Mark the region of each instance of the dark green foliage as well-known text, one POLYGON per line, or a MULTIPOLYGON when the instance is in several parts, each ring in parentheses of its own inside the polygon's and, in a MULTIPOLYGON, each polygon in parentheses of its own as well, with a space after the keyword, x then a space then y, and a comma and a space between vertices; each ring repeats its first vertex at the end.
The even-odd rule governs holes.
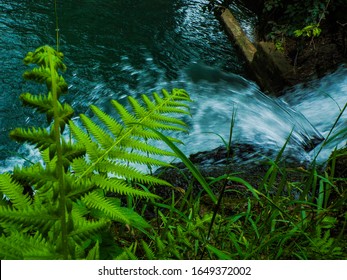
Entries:
MULTIPOLYGON (((149 227, 148 223, 130 207, 126 207, 122 204, 121 197, 155 199, 159 197, 138 187, 138 184, 169 186, 167 182, 146 174, 132 163, 150 166, 168 166, 165 162, 153 159, 153 155, 170 156, 175 154, 159 148, 156 143, 159 138, 151 129, 164 130, 185 131, 185 123, 173 116, 173 114, 189 114, 188 107, 184 102, 190 100, 188 94, 183 90, 175 89, 170 93, 164 90, 161 95, 153 93, 154 101, 143 95, 143 104, 130 97, 129 102, 132 108, 132 112, 116 101, 111 101, 120 120, 103 112, 95 106, 90 106, 96 117, 96 121, 84 115, 80 116, 85 131, 72 121, 73 109, 68 104, 59 102, 60 95, 67 93, 67 85, 58 71, 66 71, 66 66, 62 63, 63 55, 46 45, 28 54, 23 61, 27 64, 35 64, 39 66, 26 72, 23 78, 47 85, 48 94, 33 95, 25 92, 20 97, 24 105, 29 106, 46 115, 50 128, 18 128, 12 131, 10 135, 15 141, 32 143, 41 153, 43 163, 36 163, 27 167, 16 167, 12 173, 0 174, 0 194, 2 198, 0 206, 0 259, 96 259, 101 257, 114 258, 123 253, 110 234, 105 234, 115 224, 124 225, 142 230, 149 227), (66 140, 63 136, 64 129, 68 129, 75 138, 66 140), (103 244, 107 244, 108 248, 100 254, 100 249, 103 244)), ((180 142, 172 137, 172 141, 180 142)))
POLYGON ((318 36, 321 30, 320 30, 319 26, 321 22, 330 12, 334 10, 335 5, 334 1, 326 0, 311 0, 307 1, 293 0, 288 1, 278 0, 265 0, 262 14, 260 18, 260 33, 270 39, 277 39, 284 36, 296 36, 301 35, 306 36, 310 33, 310 36, 318 36))

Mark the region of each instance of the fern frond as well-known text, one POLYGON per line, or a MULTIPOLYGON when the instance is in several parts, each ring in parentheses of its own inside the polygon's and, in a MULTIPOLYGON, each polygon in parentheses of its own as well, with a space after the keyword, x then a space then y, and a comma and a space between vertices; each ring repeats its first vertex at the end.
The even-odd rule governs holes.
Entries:
MULTIPOLYGON (((20 98, 23 104, 23 105, 28 106, 34 108, 40 112, 46 114, 47 120, 50 124, 53 118, 53 114, 52 93, 50 92, 49 91, 47 95, 39 94, 41 95, 33 95, 29 93, 24 93, 20 95, 20 98)), ((60 124, 62 128, 72 117, 74 113, 74 111, 71 106, 65 103, 63 105, 58 102, 59 117, 61 121, 60 124)))
POLYGON ((45 129, 32 127, 32 128, 25 129, 21 128, 17 128, 11 131, 10 133, 10 137, 15 140, 19 142, 27 142, 34 145, 38 148, 41 149, 45 149, 49 147, 50 145, 54 144, 54 138, 52 134, 50 133, 45 129))
POLYGON ((29 195, 25 194, 23 194, 24 189, 23 186, 18 183, 19 182, 14 181, 11 175, 7 173, 3 173, 5 174, 0 174, 0 192, 6 194, 7 198, 11 201, 12 205, 17 209, 23 209, 27 207, 31 204, 31 199, 29 195))
MULTIPOLYGON (((109 192, 117 193, 123 195, 127 195, 136 197, 147 198, 153 198, 158 199, 159 197, 157 195, 130 187, 125 181, 120 179, 114 178, 109 178, 99 175, 98 175, 93 176, 93 177, 95 184, 99 186, 100 188, 105 190, 109 192)), ((168 184, 167 182, 164 183, 168 184)))
MULTIPOLYGON (((67 124, 72 118, 74 114, 74 110, 72 108, 69 104, 65 103, 62 106, 58 101, 58 107, 59 123, 61 130, 62 133, 64 130, 65 124, 67 124)), ((46 116, 49 117, 49 115, 46 116)), ((53 119, 53 114, 52 117, 53 119)))
POLYGON ((120 212, 130 220, 130 221, 129 225, 137 228, 143 230, 152 226, 148 224, 145 219, 136 212, 133 209, 124 207, 120 207, 120 212))
POLYGON ((135 123, 138 121, 136 117, 129 113, 129 111, 122 105, 117 101, 116 100, 112 100, 111 103, 114 107, 121 118, 122 122, 126 125, 133 123, 135 123))
POLYGON ((97 209, 101 211, 106 214, 106 216, 115 221, 118 221, 123 223, 130 224, 130 221, 127 216, 123 214, 123 211, 121 211, 120 206, 114 203, 113 202, 112 200, 108 199, 98 192, 94 191, 93 191, 82 198, 82 200, 88 207, 97 209))
POLYGON ((53 242, 48 242, 38 231, 35 235, 23 234, 16 231, 12 231, 10 235, 0 237, 0 245, 1 251, 0 255, 3 254, 4 258, 9 259, 28 259, 32 260, 35 259, 39 260, 46 259, 55 259, 59 258, 54 250, 53 242), (7 244, 5 243, 7 239, 7 244))
POLYGON ((23 260, 24 257, 23 256, 22 247, 19 245, 18 247, 17 243, 10 242, 8 236, 3 235, 1 236, 0 237, 0 259, 3 260, 23 260))
POLYGON ((111 173, 117 177, 120 178, 131 180, 145 184, 149 184, 166 185, 170 186, 171 185, 167 182, 163 180, 157 178, 153 176, 151 176, 140 171, 136 168, 134 167, 122 164, 109 161, 103 161, 98 164, 98 170, 105 173, 111 173))
POLYGON ((147 260, 154 260, 156 259, 155 256, 154 252, 153 252, 148 244, 149 243, 147 243, 143 240, 141 240, 141 243, 142 247, 144 250, 146 257, 147 260))
POLYGON ((91 161, 96 161, 99 159, 98 146, 95 142, 92 141, 88 134, 87 134, 81 129, 77 126, 71 121, 69 123, 70 130, 76 138, 78 142, 84 146, 87 154, 91 161))
POLYGON ((34 64, 41 65, 47 67, 49 66, 49 55, 51 55, 55 70, 61 69, 63 71, 67 70, 65 65, 62 61, 63 57, 62 53, 57 51, 49 46, 45 45, 38 48, 33 52, 28 52, 28 53, 24 59, 24 63, 27 64, 34 64))
POLYGON ((51 213, 55 213, 56 209, 52 206, 43 206, 34 204, 29 207, 23 208, 19 210, 13 208, 8 206, 4 206, 0 207, 0 221, 17 226, 21 227, 30 226, 35 226, 39 227, 44 228, 48 227, 59 218, 51 213))
POLYGON ((23 184, 28 185, 35 185, 36 189, 36 190, 46 183, 50 181, 56 181, 56 179, 50 171, 46 169, 39 163, 33 165, 19 168, 20 167, 15 167, 13 171, 13 178, 17 181, 23 184))
POLYGON ((99 119, 108 129, 111 132, 114 137, 118 137, 121 131, 124 129, 122 125, 120 124, 113 118, 109 115, 105 113, 96 106, 92 105, 90 107, 92 111, 99 119))
POLYGON ((62 149, 63 157, 70 162, 72 162, 74 159, 79 158, 85 155, 86 151, 85 147, 82 145, 78 143, 68 143, 63 140, 62 141, 62 149))
POLYGON ((90 134, 94 137, 101 146, 102 148, 106 149, 112 145, 114 141, 112 137, 104 130, 85 115, 81 114, 80 118, 82 122, 87 129, 90 134))
MULTIPOLYGON (((119 143, 119 147, 127 148, 132 150, 136 150, 141 152, 146 153, 153 155, 164 156, 170 156, 172 157, 176 155, 176 154, 170 151, 164 150, 155 146, 149 144, 143 141, 138 140, 133 138, 130 138, 119 143)), ((176 140, 180 143, 182 141, 176 140)))
POLYGON ((74 228, 69 234, 69 238, 73 239, 73 241, 79 244, 81 244, 87 240, 91 239, 96 234, 101 231, 107 226, 108 226, 110 221, 106 219, 100 219, 97 221, 87 221, 84 219, 78 219, 74 224, 74 228))
POLYGON ((78 158, 74 160, 73 161, 71 164, 71 168, 74 173, 78 176, 81 177, 82 175, 86 177, 87 177, 95 172, 94 171, 91 167, 91 163, 85 158, 78 158))
POLYGON ((20 95, 20 99, 25 106, 29 106, 36 109, 40 112, 43 113, 47 113, 52 112, 53 108, 52 101, 52 96, 50 92, 49 91, 48 95, 41 94, 37 95, 33 95, 29 93, 24 93, 20 95))
POLYGON ((76 180, 76 176, 70 174, 66 176, 66 197, 75 201, 79 199, 83 196, 87 194, 96 188, 95 184, 91 178, 85 178, 78 180, 76 180))
MULTIPOLYGON (((190 101, 189 97, 185 91, 174 89, 171 94, 164 90, 163 92, 164 98, 159 98, 158 94, 153 95, 158 97, 155 105, 147 100, 147 104, 150 104, 148 109, 142 106, 134 99, 130 97, 129 100, 132 104, 135 111, 135 116, 131 113, 122 105, 118 102, 113 100, 112 103, 119 115, 124 125, 122 125, 95 106, 92 109, 110 132, 107 131, 103 128, 84 115, 81 115, 81 119, 89 134, 84 132, 70 120, 70 128, 73 134, 79 142, 85 146, 89 161, 78 161, 74 164, 80 179, 96 170, 115 173, 120 176, 123 176, 132 179, 141 180, 141 182, 149 182, 143 176, 138 174, 135 169, 124 169, 124 166, 107 163, 105 162, 112 162, 119 159, 116 151, 127 152, 135 159, 139 151, 148 154, 155 154, 163 156, 171 156, 175 154, 150 145, 145 141, 151 137, 159 138, 152 132, 140 124, 144 124, 153 129, 171 130, 172 131, 181 130, 185 131, 184 123, 172 117, 160 117, 162 110, 170 113, 177 112, 188 114, 187 109, 180 109, 180 107, 186 108, 186 105, 179 100, 190 101), (111 170, 111 165, 113 165, 114 170, 111 170), (90 133, 93 137, 91 139, 90 133)), ((139 157, 132 162, 143 161, 143 157, 139 157)))
POLYGON ((123 150, 117 150, 119 151, 114 151, 114 153, 110 153, 111 157, 116 157, 121 161, 123 161, 129 163, 133 163, 145 165, 149 166, 161 166, 170 167, 171 165, 164 161, 159 160, 151 157, 149 157, 149 152, 147 155, 143 155, 132 153, 127 152, 123 150))
POLYGON ((100 258, 100 252, 99 245, 99 241, 97 240, 93 248, 89 250, 88 254, 86 258, 86 260, 99 260, 100 258))

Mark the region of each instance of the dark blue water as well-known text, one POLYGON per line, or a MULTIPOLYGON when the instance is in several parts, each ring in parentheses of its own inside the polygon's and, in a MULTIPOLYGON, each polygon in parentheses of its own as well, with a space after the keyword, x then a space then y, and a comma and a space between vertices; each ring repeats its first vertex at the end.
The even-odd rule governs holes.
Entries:
MULTIPOLYGON (((192 104, 192 119, 185 119, 190 125, 190 134, 181 137, 186 144, 182 149, 187 154, 216 147, 223 144, 215 132, 227 139, 233 110, 238 110, 234 136, 235 141, 253 144, 263 149, 276 150, 281 148, 294 126, 293 140, 289 149, 303 160, 314 157, 314 151, 307 153, 302 146, 303 135, 327 134, 339 111, 336 102, 330 103, 324 98, 310 95, 318 90, 329 91, 330 100, 336 99, 341 109, 346 99, 346 78, 346 71, 343 67, 335 74, 313 84, 305 90, 300 88, 280 100, 269 98, 263 95, 255 84, 246 78, 244 62, 212 14, 203 11, 203 6, 207 1, 172 0, 136 0, 132 1, 118 0, 101 1, 93 0, 66 1, 58 0, 59 48, 65 55, 65 63, 69 67, 64 76, 69 85, 69 93, 66 98, 78 113, 88 113, 88 106, 93 103, 111 114, 110 99, 117 99, 124 103, 128 95, 137 96, 165 88, 169 90, 174 87, 185 88, 196 102, 192 104), (330 117, 313 114, 322 108, 325 103, 330 117), (319 104, 314 103, 321 98, 325 101, 319 104), (311 126, 307 119, 316 127, 317 131, 311 126)), ((23 81, 21 77, 26 68, 21 61, 26 53, 44 44, 56 45, 54 4, 43 0, 29 1, 1 0, 0 5, 0 59, 1 63, 0 88, 0 167, 3 172, 15 164, 22 164, 26 161, 20 157, 33 158, 38 156, 36 151, 28 145, 18 145, 8 139, 9 130, 19 126, 45 125, 44 118, 31 110, 23 108, 18 99, 19 94, 26 91, 35 92, 43 89, 23 81)), ((250 12, 240 7, 233 7, 247 32, 251 37, 254 18, 250 12)))

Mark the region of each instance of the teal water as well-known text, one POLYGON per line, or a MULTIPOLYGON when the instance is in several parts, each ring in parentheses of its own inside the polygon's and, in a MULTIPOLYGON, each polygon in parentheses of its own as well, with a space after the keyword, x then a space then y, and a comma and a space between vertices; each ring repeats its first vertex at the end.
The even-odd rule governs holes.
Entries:
MULTIPOLYGON (((309 139, 326 135, 347 98, 346 90, 347 84, 345 68, 305 88, 292 89, 291 93, 280 99, 267 98, 251 80, 247 79, 244 62, 212 13, 203 12, 203 6, 207 1, 172 0, 136 0, 132 1, 118 0, 100 1, 94 0, 58 1, 58 10, 60 49, 65 55, 65 60, 68 70, 64 76, 69 85, 69 94, 65 97, 78 113, 89 113, 88 106, 94 104, 111 114, 110 99, 116 99, 124 103, 128 95, 136 97, 143 93, 150 93, 165 88, 169 90, 174 87, 185 88, 195 101, 192 105, 192 118, 184 119, 190 124, 190 134, 179 136, 186 144, 182 149, 187 154, 214 148, 223 143, 215 132, 227 139, 233 110, 237 110, 237 118, 233 136, 235 141, 254 145, 262 151, 267 150, 277 151, 284 144, 294 126, 293 138, 288 147, 288 153, 304 161, 314 157, 314 151, 304 150, 309 139), (330 103, 324 94, 312 96, 313 92, 328 92, 331 100, 338 100, 330 103), (329 113, 324 116, 315 113, 322 108, 323 103, 329 113)), ((8 137, 9 130, 19 126, 30 126, 45 123, 44 118, 21 106, 18 96, 24 91, 36 92, 43 89, 22 80, 21 76, 25 69, 22 60, 26 53, 44 44, 55 45, 55 26, 54 5, 43 0, 29 1, 1 0, 0 5, 0 60, 2 64, 0 79, 0 170, 6 171, 16 164, 22 164, 26 162, 22 157, 33 159, 39 155, 31 146, 14 144, 8 137)), ((247 33, 252 36, 253 15, 241 7, 233 6, 247 33)), ((330 145, 341 145, 344 137, 330 145)))
MULTIPOLYGON (((143 93, 150 93, 163 87, 170 87, 171 82, 176 81, 180 78, 185 67, 194 62, 199 62, 236 73, 244 73, 243 63, 235 53, 234 47, 228 40, 218 22, 211 13, 203 12, 202 8, 204 1, 176 1, 156 0, 126 1, 122 0, 104 1, 58 1, 58 15, 60 35, 60 49, 66 56, 65 62, 68 67, 65 77, 70 86, 67 99, 75 108, 77 113, 85 112, 90 104, 96 104, 107 109, 110 99, 123 99, 127 95, 136 96, 143 93)), ((0 20, 1 71, 0 128, 0 142, 1 158, 7 157, 9 148, 8 132, 15 127, 34 125, 42 120, 29 110, 23 110, 18 99, 19 93, 35 89, 20 78, 26 68, 21 61, 26 53, 44 44, 55 45, 55 22, 53 1, 22 1, 2 0, 0 4, 1 15, 0 20)))

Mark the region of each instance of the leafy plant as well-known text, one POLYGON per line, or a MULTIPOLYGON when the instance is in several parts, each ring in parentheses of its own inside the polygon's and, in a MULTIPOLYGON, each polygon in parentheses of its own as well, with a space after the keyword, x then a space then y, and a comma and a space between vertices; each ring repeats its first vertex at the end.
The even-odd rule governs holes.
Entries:
POLYGON ((318 37, 320 34, 322 30, 319 28, 319 24, 311 24, 306 26, 302 29, 295 30, 294 33, 295 36, 298 37, 302 36, 307 37, 318 37))
MULTIPOLYGON (((167 182, 142 172, 134 163, 152 166, 168 166, 166 162, 152 158, 153 155, 170 156, 174 154, 149 143, 149 139, 156 142, 161 139, 152 130, 179 131, 186 131, 186 124, 172 114, 189 114, 189 107, 184 103, 191 100, 185 90, 175 89, 170 93, 163 89, 162 96, 154 92, 154 101, 142 94, 143 104, 129 96, 132 112, 116 101, 111 102, 119 116, 119 120, 94 106, 90 106, 97 119, 94 121, 85 115, 79 115, 85 131, 72 120, 73 110, 69 104, 60 102, 60 96, 67 93, 67 84, 59 72, 67 69, 62 60, 64 55, 47 45, 28 53, 23 61, 27 64, 35 64, 39 66, 24 73, 24 78, 47 86, 48 93, 35 95, 24 93, 20 97, 24 105, 29 106, 46 115, 50 128, 18 128, 12 131, 10 135, 15 141, 32 143, 41 152, 42 161, 26 167, 16 167, 12 173, 0 174, 0 194, 3 198, 0 205, 0 257, 8 259, 95 259, 108 255, 100 249, 106 242, 108 246, 102 248, 121 256, 125 249, 110 241, 114 237, 105 235, 115 222, 125 228, 137 228, 143 231, 150 227, 148 223, 130 207, 126 207, 120 198, 127 197, 157 199, 158 196, 140 188, 140 184, 170 186, 167 182), (63 133, 67 129, 71 135, 67 140, 63 133)), ((180 142, 176 139, 169 138, 173 141, 180 142)), ((111 254, 111 258, 117 257, 111 254)))

